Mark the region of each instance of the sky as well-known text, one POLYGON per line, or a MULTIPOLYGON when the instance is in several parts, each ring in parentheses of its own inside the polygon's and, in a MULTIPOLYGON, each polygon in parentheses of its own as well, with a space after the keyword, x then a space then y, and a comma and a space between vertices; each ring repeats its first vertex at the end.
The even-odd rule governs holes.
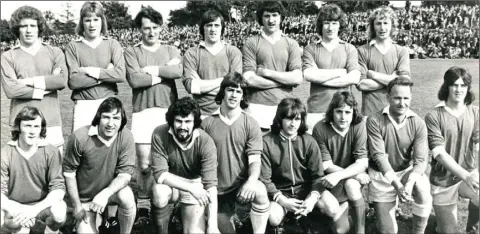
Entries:
MULTIPOLYGON (((21 6, 25 5, 29 5, 38 9, 43 12, 50 10, 55 14, 61 14, 65 7, 65 3, 68 1, 1 1, 1 19, 5 19, 9 20, 14 10, 21 6)), ((151 6, 162 14, 163 18, 168 20, 169 16, 170 10, 178 9, 183 7, 186 5, 186 1, 120 1, 125 3, 129 8, 130 14, 133 18, 137 14, 140 9, 142 4, 151 6)), ((77 18, 80 11, 81 7, 85 1, 70 1, 72 5, 73 11, 76 18, 77 18)), ((403 7, 406 1, 390 1, 390 3, 396 7, 403 7)), ((411 1, 412 5, 420 4, 421 1, 411 1)), ((318 6, 322 1, 317 1, 318 6)))
MULTIPOLYGON (((19 7, 24 5, 28 5, 36 8, 43 12, 50 10, 55 14, 61 14, 64 10, 66 1, 1 1, 1 19, 5 19, 9 20, 13 12, 19 7)), ((149 5, 161 13, 164 19, 168 19, 170 11, 184 7, 186 5, 186 1, 120 1, 125 3, 129 8, 130 14, 133 18, 138 13, 142 5, 149 5)), ((81 7, 85 1, 70 1, 72 5, 73 12, 77 20, 81 7)))

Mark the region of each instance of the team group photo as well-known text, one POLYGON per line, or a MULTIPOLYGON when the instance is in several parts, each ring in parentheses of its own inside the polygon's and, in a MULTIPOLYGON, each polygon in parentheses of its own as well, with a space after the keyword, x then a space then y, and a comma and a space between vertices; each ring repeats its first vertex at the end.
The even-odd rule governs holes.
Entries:
POLYGON ((275 234, 298 233, 374 233, 479 234, 479 54, 480 13, 478 1, 150 1, 136 3, 128 1, 2 2, 1 29, 1 220, 0 233, 124 234, 157 233, 262 233, 275 234))

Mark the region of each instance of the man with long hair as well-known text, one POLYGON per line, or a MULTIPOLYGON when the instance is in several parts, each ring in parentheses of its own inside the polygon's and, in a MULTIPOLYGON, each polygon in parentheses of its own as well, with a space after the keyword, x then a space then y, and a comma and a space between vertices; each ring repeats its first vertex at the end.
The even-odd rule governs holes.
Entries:
POLYGON ((246 206, 249 211, 254 233, 264 233, 267 224, 270 204, 264 184, 259 181, 261 166, 262 138, 261 132, 257 122, 244 111, 248 106, 247 97, 247 84, 241 73, 234 72, 226 75, 223 80, 215 100, 220 107, 202 122, 202 127, 213 139, 217 148, 218 168, 217 173, 218 177, 219 211, 219 228, 222 233, 235 233, 235 226, 232 220, 234 213, 239 220, 249 216, 238 212, 238 206, 246 206))
POLYGON ((444 73, 444 81, 438 93, 438 98, 441 102, 425 118, 428 131, 428 137, 429 147, 432 151, 432 169, 430 175, 431 191, 433 198, 433 205, 437 222, 437 233, 458 233, 457 204, 459 197, 470 199, 468 220, 466 233, 475 233, 479 231, 474 229, 478 222, 479 188, 478 155, 479 151, 479 109, 477 105, 471 105, 475 98, 472 88, 472 76, 467 70, 461 67, 453 66, 444 73))

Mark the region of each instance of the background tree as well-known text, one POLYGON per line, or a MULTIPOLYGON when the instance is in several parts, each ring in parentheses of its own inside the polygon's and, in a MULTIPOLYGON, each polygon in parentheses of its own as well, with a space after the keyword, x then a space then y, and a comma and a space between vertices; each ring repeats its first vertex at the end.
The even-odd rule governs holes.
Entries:
POLYGON ((131 28, 132 26, 132 17, 129 13, 129 9, 127 5, 126 6, 124 2, 114 1, 102 1, 101 3, 104 8, 105 8, 105 12, 107 20, 107 24, 109 29, 124 29, 131 28))
POLYGON ((53 25, 57 34, 75 34, 75 29, 77 24, 76 24, 74 16, 71 2, 70 1, 63 4, 64 9, 62 13, 59 15, 59 19, 55 19, 53 23, 53 25))
POLYGON ((7 20, 3 19, 2 19, 0 23, 0 38, 2 42, 8 42, 14 40, 15 38, 9 27, 9 24, 7 20))
POLYGON ((56 18, 54 14, 53 14, 51 10, 48 10, 44 12, 44 17, 46 21, 47 27, 45 31, 44 29, 44 35, 48 36, 49 35, 54 35, 55 33, 55 23, 54 25, 56 18))

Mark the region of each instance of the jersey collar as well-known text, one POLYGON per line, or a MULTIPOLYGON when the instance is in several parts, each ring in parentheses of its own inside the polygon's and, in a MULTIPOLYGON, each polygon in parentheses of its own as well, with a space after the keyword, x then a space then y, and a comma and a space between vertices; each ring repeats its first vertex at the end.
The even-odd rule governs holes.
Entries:
POLYGON ((462 107, 464 107, 462 112, 458 113, 454 112, 451 108, 447 106, 445 101, 443 101, 441 102, 435 106, 435 108, 439 108, 443 107, 445 110, 446 111, 452 115, 458 118, 458 117, 462 116, 466 109, 466 105, 464 103, 464 106, 462 107))
POLYGON ((221 120, 227 125, 229 126, 233 125, 233 124, 242 114, 243 113, 247 113, 239 107, 236 108, 238 109, 233 111, 238 114, 236 115, 231 119, 227 118, 228 117, 221 115, 220 107, 210 115, 213 115, 211 116, 218 115, 221 120))
POLYGON ((281 39, 281 38, 287 36, 280 30, 276 32, 270 36, 267 36, 263 30, 262 29, 260 35, 271 44, 273 45, 281 39))
POLYGON ((414 112, 409 109, 406 114, 406 116, 402 123, 398 124, 397 123, 390 114, 389 112, 390 104, 383 109, 382 114, 386 114, 390 121, 394 126, 396 130, 399 130, 405 126, 407 122, 406 120, 411 117, 418 116, 414 112))
POLYGON ((341 136, 344 137, 346 136, 350 128, 350 126, 344 130, 343 131, 339 130, 334 126, 333 122, 330 122, 330 124, 333 130, 341 136))
POLYGON ((87 40, 83 37, 82 37, 78 40, 82 42, 85 44, 90 47, 90 48, 95 49, 100 45, 102 41, 108 39, 103 37, 104 36, 100 36, 96 38, 91 42, 87 40))
POLYGON ((118 134, 118 133, 109 140, 106 140, 99 135, 98 130, 98 126, 91 126, 88 131, 88 135, 91 136, 97 136, 97 137, 102 143, 108 147, 110 147, 112 145, 116 138, 118 134))
POLYGON ((34 56, 35 56, 40 49, 42 45, 42 43, 40 39, 37 39, 29 48, 25 47, 20 44, 20 46, 19 48, 31 55, 34 56))
POLYGON ((8 142, 7 144, 16 148, 19 154, 23 157, 28 160, 30 158, 37 152, 38 148, 48 145, 48 142, 43 138, 39 138, 41 139, 38 139, 37 145, 29 151, 25 151, 20 148, 18 144, 18 140, 14 141, 13 140, 8 142))
POLYGON ((191 141, 187 144, 181 143, 176 137, 174 133, 172 128, 170 128, 168 132, 168 133, 172 135, 173 139, 178 146, 183 150, 187 150, 191 148, 193 145, 195 141, 199 136, 199 132, 198 129, 194 129, 192 135, 191 141))

